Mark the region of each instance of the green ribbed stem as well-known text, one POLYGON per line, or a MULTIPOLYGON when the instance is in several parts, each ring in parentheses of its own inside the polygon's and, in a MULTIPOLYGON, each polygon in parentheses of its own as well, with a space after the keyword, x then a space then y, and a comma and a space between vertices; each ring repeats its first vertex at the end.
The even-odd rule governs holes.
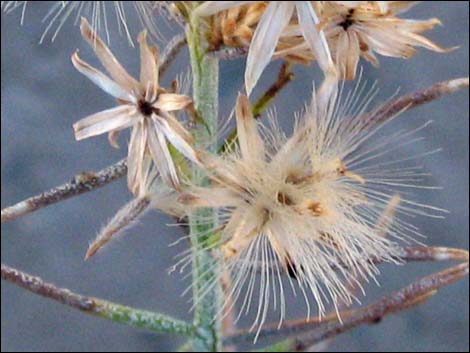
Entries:
MULTIPOLYGON (((209 232, 216 227, 218 223, 217 213, 210 209, 197 212, 189 217, 191 239, 193 250, 193 296, 196 304, 195 309, 194 324, 196 328, 196 335, 192 342, 194 351, 208 352, 221 350, 221 326, 219 321, 214 319, 221 305, 221 289, 217 283, 207 294, 204 289, 214 284, 217 272, 217 264, 209 252, 203 249, 203 244, 209 237, 215 236, 209 232), (199 221, 204 218, 204 222, 199 221)), ((216 140, 218 117, 218 78, 219 72, 218 59, 212 56, 207 55, 206 42, 197 18, 192 18, 186 32, 187 40, 190 53, 191 65, 193 77, 193 99, 198 115, 203 119, 203 123, 198 123, 193 130, 196 146, 216 153, 216 140)), ((207 180, 199 169, 195 168, 192 174, 192 182, 198 185, 207 185, 207 180)))

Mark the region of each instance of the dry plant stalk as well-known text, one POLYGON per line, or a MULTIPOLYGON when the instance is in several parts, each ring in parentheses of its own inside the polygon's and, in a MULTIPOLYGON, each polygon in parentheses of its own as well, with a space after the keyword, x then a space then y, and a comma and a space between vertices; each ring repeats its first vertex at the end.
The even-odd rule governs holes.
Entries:
MULTIPOLYGON (((190 246, 174 267, 183 270, 191 265, 194 318, 191 324, 172 317, 74 293, 2 264, 2 279, 39 295, 96 316, 162 333, 171 333, 189 338, 181 350, 208 351, 236 351, 239 343, 275 338, 286 338, 262 351, 306 351, 362 324, 379 323, 385 316, 416 306, 436 294, 439 289, 469 275, 469 254, 465 249, 402 245, 421 235, 415 226, 402 219, 403 215, 440 217, 445 210, 409 199, 403 188, 434 189, 432 185, 422 185, 423 170, 407 163, 413 158, 393 159, 398 146, 419 141, 414 135, 428 124, 411 131, 394 133, 373 145, 375 132, 401 113, 469 86, 468 77, 445 81, 369 109, 376 90, 360 95, 366 89, 359 80, 351 93, 343 92, 340 80, 355 80, 360 58, 379 66, 376 54, 409 59, 419 47, 443 54, 450 51, 428 40, 423 33, 440 23, 438 19, 412 20, 400 16, 416 2, 271 1, 131 2, 145 30, 138 34, 140 77, 131 77, 108 47, 111 35, 106 24, 106 2, 57 2, 46 17, 50 20, 41 41, 52 31, 54 39, 70 14, 91 15, 91 24, 82 17, 80 32, 108 73, 95 69, 74 53, 71 60, 76 69, 116 100, 117 106, 81 119, 73 126, 77 140, 108 133, 109 143, 115 148, 120 130, 132 128, 127 158, 98 172, 80 172, 71 181, 1 210, 1 222, 11 221, 42 208, 98 188, 127 175, 129 192, 135 197, 118 211, 90 245, 84 259, 94 256, 150 209, 157 209, 178 219, 189 233, 190 246), (274 102, 278 94, 294 77, 295 64, 307 64, 317 62, 324 79, 303 111, 293 117, 294 131, 289 137, 280 129, 274 113, 264 117, 266 109, 274 102), (362 282, 379 277, 379 265, 453 260, 460 264, 422 278, 368 305, 349 309, 363 291, 362 282), (221 140, 218 111, 219 60, 239 58, 246 56, 245 92, 240 92, 234 107, 235 128, 221 140), (169 88, 161 87, 159 80, 181 49, 188 45, 192 75, 192 95, 182 80, 175 79, 169 88), (185 32, 174 37, 160 56, 158 48, 149 44, 147 33, 159 38, 156 13, 163 13, 185 27, 185 32), (308 309, 305 319, 286 321, 285 284, 303 297, 308 309), (284 60, 275 82, 256 100, 249 98, 267 66, 276 57, 284 60), (235 324, 245 312, 255 314, 252 326, 239 330, 235 324), (265 323, 270 312, 279 313, 279 322, 265 323)), ((126 21, 124 2, 114 1, 114 9, 129 43, 134 44, 126 21)), ((9 13, 21 8, 23 22, 28 2, 2 1, 2 12, 9 13)))

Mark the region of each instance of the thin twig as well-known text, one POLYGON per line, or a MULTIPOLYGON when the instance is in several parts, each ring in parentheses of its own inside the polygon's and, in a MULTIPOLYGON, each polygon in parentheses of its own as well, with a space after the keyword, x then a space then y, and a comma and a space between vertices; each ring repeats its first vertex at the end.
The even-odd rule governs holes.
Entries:
POLYGON ((465 77, 441 82, 424 89, 412 93, 401 97, 385 104, 371 112, 367 113, 362 118, 370 124, 363 128, 368 128, 373 125, 377 125, 385 122, 398 114, 412 109, 423 104, 425 104, 442 97, 456 92, 457 91, 469 87, 469 78, 465 77))
POLYGON ((425 277, 402 289, 382 298, 381 300, 364 308, 353 311, 347 317, 343 317, 341 322, 333 322, 327 323, 304 338, 302 338, 302 345, 297 347, 298 352, 327 339, 336 336, 360 325, 370 323, 378 323, 387 315, 395 313, 407 309, 423 302, 435 294, 437 290, 456 281, 469 273, 469 262, 461 264, 426 277, 425 277))
MULTIPOLYGON (((315 317, 315 318, 285 321, 280 328, 277 324, 265 325, 258 335, 259 339, 264 339, 272 337, 288 336, 292 338, 306 332, 315 332, 315 329, 319 329, 329 325, 338 324, 339 320, 337 314, 335 313, 321 318, 315 317)), ((434 261, 462 261, 466 264, 468 269, 469 254, 467 250, 438 247, 429 247, 421 246, 419 247, 407 247, 402 250, 399 260, 407 262, 434 261)), ((250 332, 245 329, 240 330, 232 336, 227 338, 225 344, 233 344, 242 341, 252 341, 256 335, 257 329, 255 328, 250 332)), ((374 308, 385 300, 387 304, 390 297, 386 297, 376 303, 364 308, 355 310, 343 311, 340 313, 342 321, 366 310, 370 307, 374 308)), ((433 276, 437 275, 439 280, 441 272, 427 277, 395 293, 396 296, 403 291, 407 292, 409 287, 415 288, 416 283, 428 283, 433 276)), ((464 268, 456 271, 461 274, 452 281, 446 282, 433 289, 437 289, 456 280, 465 275, 464 268)), ((415 298, 419 298, 419 296, 424 287, 420 287, 415 298)), ((405 309, 405 307, 391 307, 396 311, 405 309)), ((453 269, 442 272, 447 279, 447 272, 453 269)), ((388 311, 383 314, 384 316, 395 311, 388 311)), ((297 344, 299 340, 290 340, 297 344)))
POLYGON ((87 172, 78 174, 73 177, 71 181, 56 187, 6 208, 1 210, 1 222, 12 220, 47 206, 69 198, 101 187, 126 175, 127 171, 127 167, 126 158, 98 172, 87 172))
POLYGON ((417 246, 415 247, 406 247, 402 249, 402 253, 399 258, 400 259, 407 262, 434 261, 450 261, 469 262, 469 252, 463 249, 459 249, 442 247, 417 246))
MULTIPOLYGON (((126 175, 127 173, 127 166, 126 159, 123 159, 118 162, 98 172, 90 172, 80 173, 73 177, 71 181, 51 189, 36 196, 31 197, 16 204, 6 208, 1 211, 1 223, 18 218, 32 212, 44 207, 98 188, 103 186, 126 175)), ((162 55, 159 69, 160 75, 164 74, 179 52, 186 42, 184 35, 177 35, 169 42, 162 55)))
POLYGON ((252 109, 254 117, 257 118, 262 114, 280 91, 290 82, 295 78, 295 77, 291 70, 292 68, 292 63, 284 61, 279 70, 277 79, 268 89, 256 102, 253 106, 252 109))
POLYGON ((186 38, 184 33, 175 36, 169 41, 163 52, 161 56, 159 70, 159 75, 163 75, 167 70, 169 66, 174 60, 181 50, 186 44, 186 38))
POLYGON ((169 333, 181 335, 190 337, 193 333, 193 327, 189 324, 162 314, 136 309, 95 298, 81 295, 73 293, 67 289, 59 288, 52 284, 44 282, 41 278, 33 276, 2 264, 1 267, 1 279, 7 281, 23 288, 31 292, 92 315, 104 318, 127 325, 145 328, 160 333, 169 333))
POLYGON ((343 333, 363 324, 375 324, 380 322, 385 316, 408 309, 422 303, 438 292, 437 290, 458 280, 469 273, 469 263, 466 262, 423 278, 402 289, 382 298, 378 301, 363 308, 341 312, 341 321, 337 318, 328 317, 326 321, 317 319, 307 322, 299 322, 296 326, 294 322, 288 326, 294 336, 266 348, 257 351, 267 352, 280 351, 278 349, 282 347, 282 351, 290 351, 298 352, 303 351, 309 351, 309 348, 319 343, 343 333), (308 326, 309 328, 308 333, 299 336, 308 326))

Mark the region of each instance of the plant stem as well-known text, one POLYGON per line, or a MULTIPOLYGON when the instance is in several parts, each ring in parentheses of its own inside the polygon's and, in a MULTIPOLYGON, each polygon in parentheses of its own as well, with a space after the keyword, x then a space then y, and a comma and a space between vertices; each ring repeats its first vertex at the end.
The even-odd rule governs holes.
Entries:
POLYGON ((168 333, 186 336, 189 337, 193 334, 193 329, 191 325, 163 314, 158 313, 151 311, 141 310, 125 306, 94 298, 96 309, 96 316, 108 319, 115 322, 142 328, 146 328, 159 333, 168 333))
POLYGON ((34 293, 89 314, 127 325, 148 329, 158 333, 168 333, 189 336, 193 335, 193 329, 192 325, 163 314, 132 308, 93 297, 89 297, 74 293, 67 289, 58 287, 50 283, 45 282, 40 278, 7 266, 2 264, 1 267, 1 279, 14 284, 34 293))
MULTIPOLYGON (((212 230, 217 227, 218 220, 216 210, 209 209, 196 212, 189 217, 190 227, 190 235, 193 251, 193 275, 194 325, 196 329, 196 335, 192 342, 194 351, 221 351, 221 323, 216 319, 221 301, 221 293, 220 284, 216 282, 218 277, 217 263, 208 250, 203 248, 213 234, 212 230)), ((186 33, 190 55, 193 78, 193 101, 198 115, 203 119, 203 123, 197 124, 193 130, 196 146, 214 152, 216 151, 216 141, 218 110, 218 59, 207 54, 207 44, 196 17, 192 17, 186 33)), ((201 171, 196 168, 193 171, 192 180, 195 185, 207 185, 207 181, 201 171)))
POLYGON ((106 185, 115 180, 116 180, 127 174, 127 167, 126 158, 98 172, 83 172, 75 175, 71 181, 53 188, 38 195, 29 198, 1 210, 1 223, 15 219, 50 205, 98 188, 106 185))

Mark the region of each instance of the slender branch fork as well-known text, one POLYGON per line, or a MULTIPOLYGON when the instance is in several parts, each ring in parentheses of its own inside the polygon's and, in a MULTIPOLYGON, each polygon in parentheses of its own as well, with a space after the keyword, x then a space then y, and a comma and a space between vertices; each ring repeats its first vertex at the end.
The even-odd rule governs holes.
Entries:
MULTIPOLYGON (((405 287, 382 298, 376 302, 362 308, 340 312, 340 317, 335 313, 322 318, 312 318, 308 320, 296 320, 284 322, 281 326, 275 325, 267 325, 260 332, 259 337, 263 339, 274 337, 290 337, 262 351, 271 351, 282 348, 287 350, 300 351, 307 349, 312 346, 363 324, 377 323, 384 317, 390 314, 407 309, 421 303, 436 293, 438 289, 450 284, 467 275, 469 271, 469 252, 464 250, 440 247, 423 247, 404 247, 398 259, 405 262, 444 261, 457 261, 463 263, 420 279, 405 287)), ((224 340, 226 344, 234 344, 255 339, 256 327, 252 332, 245 330, 240 330, 224 340)), ((371 261, 378 262, 372 259, 371 261)))
MULTIPOLYGON (((125 159, 124 159, 102 170, 95 173, 89 173, 84 177, 83 173, 77 175, 69 182, 64 184, 5 208, 1 212, 1 223, 12 220, 47 206, 106 185, 126 175, 127 171, 127 164, 125 159)), ((364 119, 370 120, 377 124, 395 115, 399 112, 409 110, 418 106, 468 87, 469 83, 469 78, 460 78, 441 82, 429 87, 404 96, 387 103, 377 110, 368 114, 364 114, 364 119), (379 122, 373 117, 381 117, 379 122)), ((162 63, 166 61, 174 59, 175 55, 172 49, 165 51, 172 54, 167 56, 163 55, 162 63)), ((174 40, 175 46, 181 49, 182 45, 180 41, 174 40)), ((162 64, 164 68, 169 67, 162 64)))

